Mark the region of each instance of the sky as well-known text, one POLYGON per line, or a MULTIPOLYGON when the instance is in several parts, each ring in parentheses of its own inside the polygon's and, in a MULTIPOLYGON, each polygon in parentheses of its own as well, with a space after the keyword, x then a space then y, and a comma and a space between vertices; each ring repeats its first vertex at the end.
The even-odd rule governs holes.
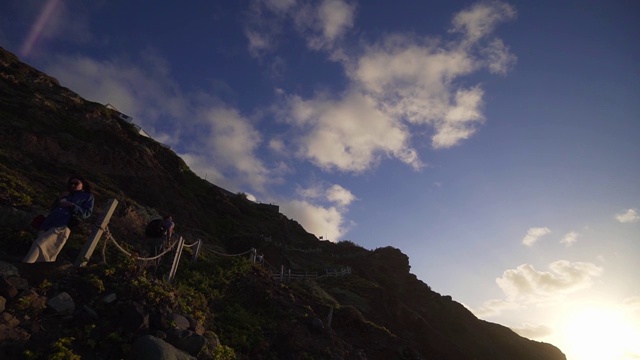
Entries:
POLYGON ((282 212, 319 237, 333 241, 349 240, 368 249, 393 245, 409 256, 412 273, 439 293, 450 295, 480 318, 507 326, 525 337, 555 344, 571 359, 640 359, 640 45, 640 3, 632 0, 447 1, 262 0, 170 2, 161 0, 154 3, 64 0, 7 0, 0 3, 0 45, 87 99, 117 107, 155 139, 171 147, 200 176, 233 192, 244 192, 257 202, 278 204, 282 212))

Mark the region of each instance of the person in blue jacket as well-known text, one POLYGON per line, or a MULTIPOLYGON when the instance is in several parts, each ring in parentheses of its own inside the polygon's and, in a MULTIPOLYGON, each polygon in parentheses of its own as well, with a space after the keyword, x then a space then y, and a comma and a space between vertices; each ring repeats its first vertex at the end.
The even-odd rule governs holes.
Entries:
POLYGON ((94 205, 94 198, 91 192, 91 186, 82 176, 72 176, 67 183, 68 191, 62 194, 62 196, 55 200, 50 212, 44 220, 39 228, 40 232, 29 251, 23 260, 24 263, 47 262, 54 262, 67 240, 71 231, 69 228, 70 223, 77 221, 77 218, 84 219, 88 218, 92 213, 94 205))

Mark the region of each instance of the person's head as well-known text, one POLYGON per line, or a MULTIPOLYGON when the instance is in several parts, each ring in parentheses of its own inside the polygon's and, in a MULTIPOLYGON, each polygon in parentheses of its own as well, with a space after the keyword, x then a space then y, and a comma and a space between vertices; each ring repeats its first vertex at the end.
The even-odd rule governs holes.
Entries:
POLYGON ((89 183, 82 177, 78 175, 75 175, 70 177, 67 183, 68 189, 70 191, 82 191, 90 193, 91 191, 91 187, 89 183))

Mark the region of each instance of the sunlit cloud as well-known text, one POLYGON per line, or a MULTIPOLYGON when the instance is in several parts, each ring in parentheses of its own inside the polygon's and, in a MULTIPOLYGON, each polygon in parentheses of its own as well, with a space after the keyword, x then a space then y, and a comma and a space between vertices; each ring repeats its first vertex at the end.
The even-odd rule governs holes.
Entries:
POLYGON ((396 158, 417 168, 422 166, 415 150, 408 146, 408 134, 404 126, 390 118, 378 109, 372 99, 357 93, 348 95, 341 99, 318 98, 311 100, 304 100, 296 95, 288 100, 288 122, 301 129, 303 133, 296 142, 298 156, 310 160, 317 166, 327 170, 337 169, 342 171, 361 172, 376 164, 383 158, 396 158))
POLYGON ((561 239, 560 243, 566 245, 564 246, 569 247, 571 246, 578 241, 578 236, 579 238, 580 234, 574 231, 573 231, 563 235, 565 236, 561 239))
POLYGON ((618 214, 617 213, 615 217, 618 222, 623 223, 632 223, 636 222, 640 220, 640 215, 638 214, 636 209, 629 209, 624 212, 618 214))
POLYGON ((284 202, 280 204, 280 209, 283 214, 300 222, 306 230, 313 234, 335 242, 341 240, 343 236, 349 229, 349 224, 345 224, 345 220, 341 211, 336 206, 323 207, 304 200, 294 200, 284 202))
POLYGON ((513 310, 517 309, 521 307, 521 305, 512 301, 507 300, 503 299, 493 299, 485 302, 478 308, 470 309, 477 317, 482 318, 486 318, 499 315, 504 311, 509 310, 513 310))
POLYGON ((622 302, 625 306, 631 309, 638 310, 640 310, 640 295, 638 296, 634 296, 627 298, 625 298, 622 302))
POLYGON ((524 323, 521 327, 511 327, 512 330, 518 334, 524 337, 532 339, 538 339, 547 337, 553 333, 553 329, 545 325, 536 325, 524 323))
POLYGON ((528 230, 526 235, 523 239, 521 243, 529 247, 534 245, 541 237, 546 235, 550 233, 551 231, 549 228, 545 227, 533 227, 528 230))
POLYGON ((523 264, 514 269, 506 270, 501 277, 495 280, 510 301, 538 302, 549 300, 591 286, 593 279, 600 276, 603 272, 603 268, 596 266, 595 264, 583 262, 570 262, 566 260, 560 260, 550 264, 548 272, 536 270, 531 264, 523 264))

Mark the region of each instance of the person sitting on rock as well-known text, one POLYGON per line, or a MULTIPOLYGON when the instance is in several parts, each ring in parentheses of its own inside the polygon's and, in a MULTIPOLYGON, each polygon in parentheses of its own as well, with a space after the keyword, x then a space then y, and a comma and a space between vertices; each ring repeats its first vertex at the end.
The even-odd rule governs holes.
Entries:
POLYGON ((39 227, 40 233, 23 260, 24 263, 47 262, 55 262, 59 253, 65 244, 70 234, 70 224, 78 221, 78 219, 85 219, 91 216, 94 205, 94 198, 91 192, 91 186, 82 176, 72 176, 67 183, 67 187, 68 191, 54 201, 51 210, 39 227))

